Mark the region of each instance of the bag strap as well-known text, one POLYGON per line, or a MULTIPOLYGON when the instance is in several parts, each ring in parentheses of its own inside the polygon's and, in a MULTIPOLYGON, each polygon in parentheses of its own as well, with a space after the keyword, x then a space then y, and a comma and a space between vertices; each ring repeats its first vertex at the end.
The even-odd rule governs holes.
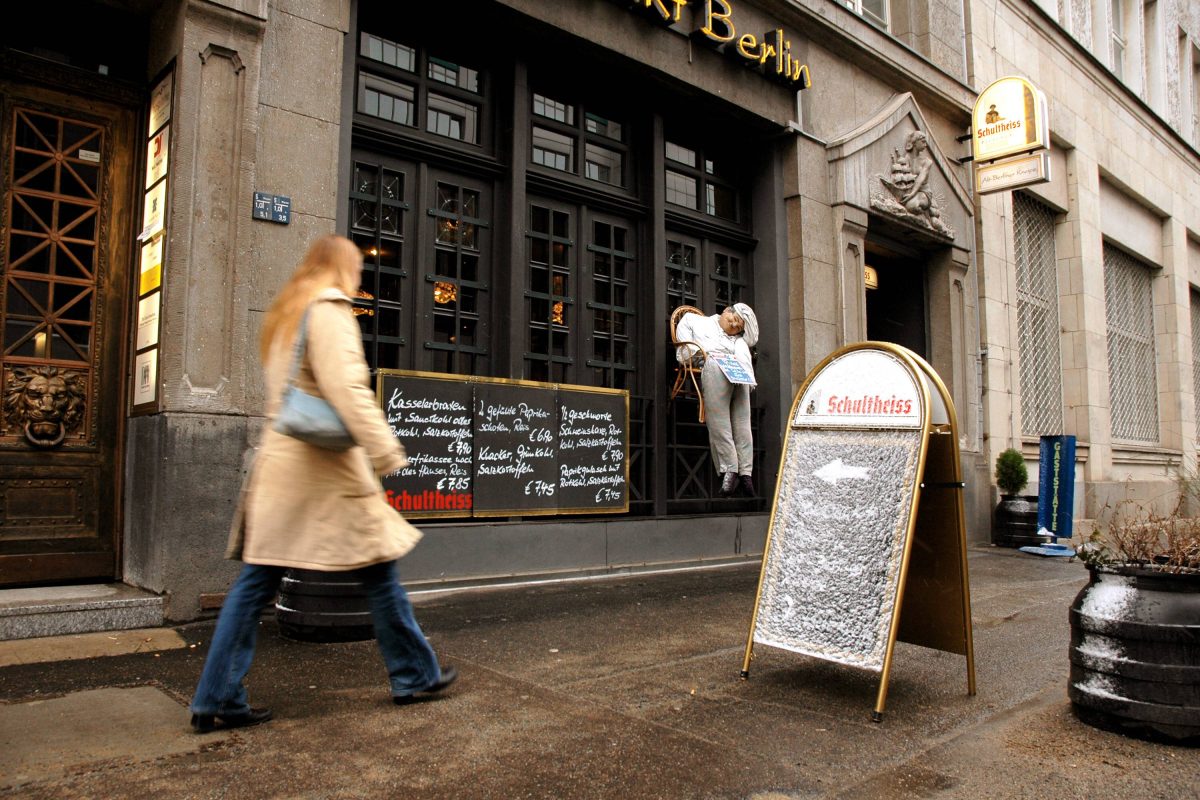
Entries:
POLYGON ((293 346, 293 354, 287 382, 287 387, 292 387, 296 384, 301 362, 303 358, 306 346, 307 322, 310 306, 306 308, 297 330, 296 339, 293 346))

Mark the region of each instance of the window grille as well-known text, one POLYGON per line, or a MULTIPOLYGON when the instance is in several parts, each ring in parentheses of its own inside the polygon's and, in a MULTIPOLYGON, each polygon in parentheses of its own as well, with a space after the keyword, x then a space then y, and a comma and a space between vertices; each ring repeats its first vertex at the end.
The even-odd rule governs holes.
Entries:
POLYGON ((574 281, 576 269, 572 213, 535 203, 530 205, 528 286, 525 292, 527 315, 526 377, 531 380, 566 382, 573 361, 572 352, 574 343, 571 335, 575 325, 574 281))
POLYGON ((473 145, 483 145, 484 94, 481 73, 477 70, 363 29, 359 35, 357 111, 361 114, 408 128, 423 128, 427 133, 473 145))
POLYGON ((699 305, 699 269, 697 247, 689 243, 668 239, 667 246, 667 317, 679 305, 699 305))
POLYGON ((1115 439, 1157 443, 1159 438, 1158 425, 1156 364, 1153 321, 1152 282, 1150 271, 1124 252, 1106 244, 1104 248, 1104 272, 1109 374, 1109 388, 1113 435, 1115 439))
POLYGON ((593 285, 593 301, 588 304, 592 319, 592 353, 586 364, 592 369, 592 385, 614 388, 630 388, 635 367, 633 347, 631 339, 634 311, 632 285, 635 278, 632 248, 633 240, 632 232, 624 226, 596 220, 592 224, 592 239, 587 245, 593 285))
POLYGON ((739 207, 742 199, 737 188, 732 182, 739 171, 731 158, 716 155, 667 140, 664 144, 664 154, 667 164, 665 171, 666 203, 699 211, 706 215, 736 223, 745 222, 742 211, 739 207))
POLYGON ((713 311, 719 313, 728 307, 743 300, 743 296, 747 293, 748 285, 747 277, 744 273, 743 262, 739 256, 723 252, 714 252, 710 277, 713 287, 714 302, 713 311))
POLYGON ((355 301, 354 311, 362 330, 365 354, 371 368, 394 368, 405 364, 407 342, 403 332, 410 312, 406 309, 404 287, 408 277, 404 218, 411 208, 407 195, 407 173, 369 162, 355 161, 350 197, 351 237, 363 253, 364 264, 361 288, 355 301))
POLYGON ((1192 361, 1193 373, 1192 377, 1195 411, 1195 418, 1197 426, 1197 440, 1200 440, 1200 293, 1194 289, 1190 291, 1191 305, 1192 353, 1192 361))
POLYGON ((1061 368, 1059 333, 1058 292, 1054 238, 1054 212, 1044 204, 1023 193, 1013 193, 1013 220, 1015 247, 1022 426, 1023 434, 1031 436, 1060 434, 1063 430, 1061 368))
POLYGON ((489 352, 488 342, 484 327, 489 283, 485 271, 487 247, 481 239, 490 222, 483 217, 482 192, 447 181, 437 181, 435 191, 435 206, 426 210, 434 228, 434 256, 431 269, 425 269, 425 284, 432 298, 433 339, 424 342, 425 349, 433 351, 435 369, 445 372, 464 374, 483 374, 489 352))
POLYGON ((577 105, 536 92, 532 97, 531 162, 536 165, 582 177, 587 180, 620 188, 626 187, 627 146, 625 142, 623 124, 577 105))

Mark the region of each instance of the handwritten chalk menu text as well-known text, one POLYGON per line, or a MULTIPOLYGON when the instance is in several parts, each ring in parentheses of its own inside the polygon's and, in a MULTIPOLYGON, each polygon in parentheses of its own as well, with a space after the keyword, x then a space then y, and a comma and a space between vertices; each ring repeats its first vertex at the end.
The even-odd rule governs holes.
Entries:
POLYGON ((466 517, 628 512, 628 392, 599 388, 393 370, 379 370, 378 397, 393 431, 408 452, 409 466, 382 478, 390 505, 409 517, 466 517))
POLYGON ((598 397, 587 392, 561 389, 559 393, 559 411, 558 426, 560 507, 585 511, 597 506, 622 505, 627 507, 626 456, 627 407, 620 396, 608 395, 608 402, 597 402, 598 397))
POLYGON ((416 511, 452 512, 457 515, 469 515, 474 504, 473 491, 474 482, 472 392, 469 385, 441 381, 434 383, 418 380, 389 380, 380 375, 381 404, 394 434, 405 446, 409 462, 408 466, 384 478, 384 486, 389 504, 406 515, 416 511))
POLYGON ((477 477, 476 502, 479 508, 517 514, 556 508, 558 456, 555 420, 554 392, 522 385, 494 383, 475 384, 475 413, 474 432, 476 445, 475 468, 477 477))

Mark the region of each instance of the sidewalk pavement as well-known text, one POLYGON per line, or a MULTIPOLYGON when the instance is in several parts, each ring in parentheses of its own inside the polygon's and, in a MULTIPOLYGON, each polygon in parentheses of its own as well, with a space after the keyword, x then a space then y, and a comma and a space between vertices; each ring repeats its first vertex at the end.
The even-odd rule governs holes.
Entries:
MULTIPOLYGON (((1143 742, 1087 727, 1072 716, 1067 698, 1068 606, 1087 578, 1082 564, 981 546, 969 554, 978 686, 978 696, 967 697, 965 658, 900 643, 896 649, 884 722, 871 723, 878 675, 759 645, 749 681, 738 680, 758 578, 758 568, 747 566, 472 591, 415 598, 418 618, 443 660, 460 668, 461 678, 443 697, 398 708, 390 702, 381 660, 372 643, 314 644, 282 640, 272 619, 263 621, 258 656, 248 682, 252 701, 273 708, 276 720, 258 727, 199 736, 189 732, 186 705, 212 633, 212 622, 185 625, 141 652, 38 663, 32 654, 11 656, 0 669, 0 795, 33 798, 533 798, 890 798, 1200 798, 1200 750, 1143 742)), ((29 640, 28 645, 52 654, 45 640, 29 640)))

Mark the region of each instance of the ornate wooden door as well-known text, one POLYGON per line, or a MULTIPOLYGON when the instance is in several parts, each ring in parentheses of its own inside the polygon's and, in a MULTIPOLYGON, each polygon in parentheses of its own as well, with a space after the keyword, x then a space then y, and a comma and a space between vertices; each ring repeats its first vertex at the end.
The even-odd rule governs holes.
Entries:
POLYGON ((125 407, 125 351, 129 265, 131 254, 136 111, 109 103, 0 79, 0 399, 0 586, 115 578, 119 574, 121 445, 125 407))

